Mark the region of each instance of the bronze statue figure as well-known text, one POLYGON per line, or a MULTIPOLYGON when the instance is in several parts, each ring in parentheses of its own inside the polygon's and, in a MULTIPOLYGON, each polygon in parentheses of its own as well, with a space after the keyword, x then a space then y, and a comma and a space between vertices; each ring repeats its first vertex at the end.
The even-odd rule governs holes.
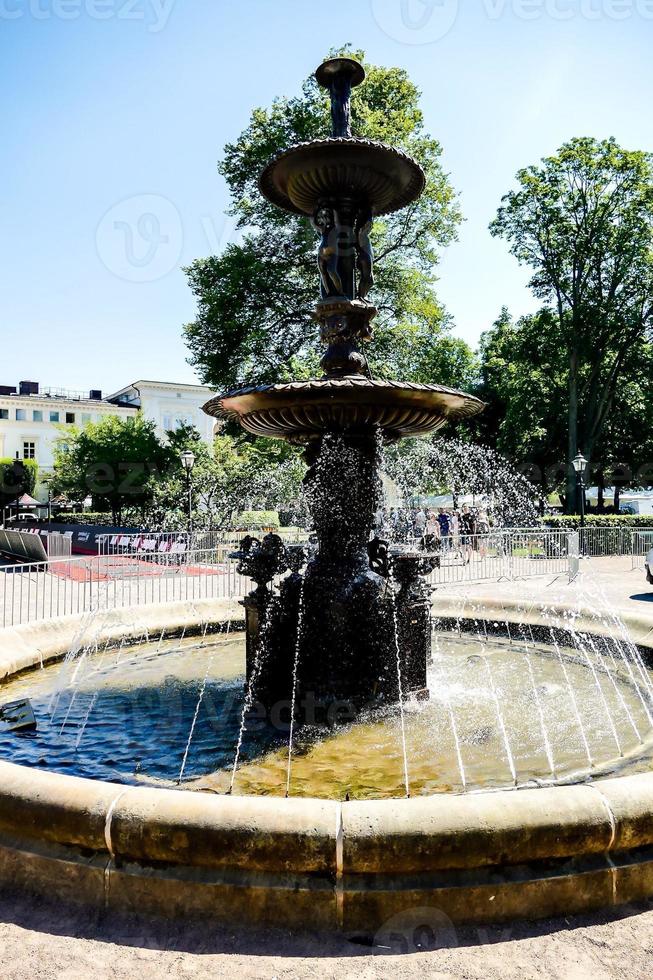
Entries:
POLYGON ((318 265, 321 281, 321 298, 343 295, 343 286, 338 267, 339 241, 339 219, 337 213, 327 207, 319 207, 312 220, 312 224, 321 236, 318 252, 318 265))
POLYGON ((355 229, 356 266, 359 277, 358 282, 357 297, 363 301, 374 284, 373 267, 373 251, 369 236, 373 221, 371 212, 369 210, 358 213, 355 229))

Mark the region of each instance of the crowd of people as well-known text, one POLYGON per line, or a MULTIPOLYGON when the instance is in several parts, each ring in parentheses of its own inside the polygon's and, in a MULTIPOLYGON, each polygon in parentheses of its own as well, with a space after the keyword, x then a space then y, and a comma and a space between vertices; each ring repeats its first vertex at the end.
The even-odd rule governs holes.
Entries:
POLYGON ((485 508, 475 508, 466 504, 459 508, 401 508, 397 507, 383 508, 376 513, 375 532, 378 536, 394 542, 411 544, 425 551, 443 554, 458 551, 466 555, 468 561, 473 552, 478 552, 482 558, 485 552, 485 535, 489 534, 493 523, 491 515, 485 508))

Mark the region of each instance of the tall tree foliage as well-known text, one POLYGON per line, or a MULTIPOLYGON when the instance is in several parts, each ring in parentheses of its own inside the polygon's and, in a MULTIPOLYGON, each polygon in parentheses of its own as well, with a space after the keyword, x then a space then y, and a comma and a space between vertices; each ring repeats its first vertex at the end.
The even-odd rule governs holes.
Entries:
POLYGON ((193 426, 183 426, 175 432, 168 433, 168 440, 175 462, 156 485, 146 515, 149 526, 168 530, 186 528, 188 523, 188 496, 185 475, 178 461, 181 450, 191 449, 195 456, 191 487, 192 518, 194 530, 207 530, 229 526, 234 514, 245 509, 275 509, 296 500, 301 490, 301 482, 304 470, 299 453, 294 448, 273 440, 249 441, 241 436, 234 438, 227 434, 218 435, 211 446, 207 445, 193 426))
POLYGON ((69 427, 55 446, 54 471, 49 483, 54 494, 62 494, 74 501, 81 501, 90 495, 97 511, 109 506, 114 523, 120 523, 122 510, 126 507, 138 507, 142 509, 152 500, 155 484, 173 463, 171 451, 158 440, 154 423, 146 419, 140 413, 133 417, 123 419, 109 415, 94 423, 88 423, 82 430, 69 427))
POLYGON ((569 464, 580 447, 590 459, 601 443, 621 381, 634 366, 653 323, 653 156, 643 152, 625 151, 612 139, 575 138, 562 146, 556 155, 517 173, 518 189, 507 194, 491 227, 492 234, 506 237, 517 260, 533 267, 532 289, 555 310, 560 344, 565 354, 567 374, 567 499, 573 500, 574 475, 569 464))
POLYGON ((543 499, 565 479, 563 466, 566 425, 564 410, 567 379, 564 351, 561 346, 557 318, 551 310, 545 309, 534 315, 523 317, 514 322, 505 306, 491 329, 482 335, 480 347, 481 385, 478 393, 489 405, 479 421, 480 434, 500 452, 515 462, 539 488, 543 499))
MULTIPOLYGON (((329 97, 312 76, 305 81, 300 96, 276 99, 270 108, 254 109, 248 126, 234 142, 227 145, 219 169, 227 182, 242 241, 230 243, 221 254, 197 260, 186 271, 198 305, 197 318, 184 329, 192 362, 205 382, 222 389, 243 383, 309 376, 318 372, 319 340, 312 314, 318 293, 315 234, 307 219, 286 214, 267 202, 258 191, 258 178, 266 163, 280 150, 301 142, 323 137, 330 133, 329 97)), ((393 144, 416 158, 427 173, 427 187, 421 199, 400 213, 375 220, 372 235, 376 258, 376 284, 371 298, 380 311, 375 321, 376 338, 367 349, 372 369, 378 376, 425 380, 441 380, 464 383, 473 358, 465 344, 448 336, 450 322, 436 295, 434 270, 441 249, 455 239, 460 213, 454 191, 442 166, 440 144, 424 130, 419 91, 403 70, 366 64, 367 81, 352 92, 352 128, 356 135, 393 144)), ((353 53, 364 62, 363 52, 353 53)))

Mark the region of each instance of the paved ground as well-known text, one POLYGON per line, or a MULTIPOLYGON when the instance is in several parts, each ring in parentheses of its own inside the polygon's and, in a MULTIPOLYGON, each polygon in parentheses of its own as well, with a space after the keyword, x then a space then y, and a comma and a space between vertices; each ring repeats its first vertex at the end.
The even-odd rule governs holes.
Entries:
POLYGON ((194 926, 174 926, 129 920, 103 921, 22 899, 0 899, 0 976, 5 980, 158 980, 162 978, 267 978, 329 978, 365 980, 422 977, 432 980, 512 980, 603 980, 626 977, 630 980, 649 980, 653 974, 653 906, 623 909, 611 916, 578 917, 480 930, 459 930, 445 935, 449 947, 400 953, 331 937, 292 935, 283 931, 259 933, 194 926))
MULTIPOLYGON (((408 952, 390 950, 330 936, 299 936, 279 931, 258 932, 191 925, 175 925, 119 919, 103 920, 20 896, 0 898, 0 980, 119 980, 171 978, 288 978, 321 977, 401 980, 405 977, 452 978, 470 980, 537 980, 600 980, 626 977, 630 980, 650 980, 653 976, 653 905, 623 908, 615 912, 534 923, 519 923, 495 929, 435 932, 435 944, 445 948, 415 951, 411 931, 406 931, 408 952)), ((545 598, 549 600, 579 598, 584 602, 602 593, 619 609, 637 609, 653 601, 653 588, 647 587, 642 570, 630 571, 630 559, 612 558, 583 562, 584 574, 576 584, 550 577, 518 583, 486 583, 476 588, 478 596, 502 593, 545 598)))
POLYGON ((503 595, 537 599, 547 603, 580 601, 584 605, 599 605, 607 602, 611 606, 620 610, 653 614, 653 586, 647 583, 643 566, 633 570, 631 556, 584 559, 580 562, 580 575, 571 584, 566 573, 544 575, 523 580, 507 581, 485 581, 474 584, 449 585, 437 590, 437 594, 464 594, 476 601, 488 597, 492 598, 503 595))

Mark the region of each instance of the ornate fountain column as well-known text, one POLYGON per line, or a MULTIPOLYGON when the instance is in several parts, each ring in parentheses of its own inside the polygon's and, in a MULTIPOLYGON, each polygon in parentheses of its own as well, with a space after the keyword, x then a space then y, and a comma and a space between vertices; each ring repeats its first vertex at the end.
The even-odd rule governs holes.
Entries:
POLYGON ((413 556, 393 557, 370 565, 370 539, 374 512, 380 501, 379 463, 381 442, 432 432, 450 420, 475 414, 484 407, 478 399, 439 385, 373 380, 361 346, 371 338, 375 308, 367 297, 374 284, 374 259, 370 236, 374 218, 400 209, 420 197, 426 180, 420 165, 397 148, 351 135, 351 90, 365 81, 364 67, 347 57, 327 60, 316 72, 316 80, 330 92, 332 135, 283 150, 267 165, 260 179, 260 192, 279 208, 308 218, 318 234, 317 260, 320 290, 315 312, 325 350, 321 363, 325 375, 313 381, 266 385, 229 392, 204 406, 209 414, 237 419, 248 432, 305 443, 308 466, 305 484, 318 545, 308 555, 302 575, 269 540, 261 555, 277 553, 276 575, 293 568, 281 581, 278 598, 259 588, 248 600, 248 651, 257 651, 256 697, 270 707, 290 697, 296 660, 300 720, 329 722, 329 709, 344 702, 353 710, 378 698, 397 698, 397 631, 402 674, 411 689, 423 687, 430 646, 430 604, 418 578, 428 569, 413 556), (393 567, 398 585, 390 581, 393 567))

